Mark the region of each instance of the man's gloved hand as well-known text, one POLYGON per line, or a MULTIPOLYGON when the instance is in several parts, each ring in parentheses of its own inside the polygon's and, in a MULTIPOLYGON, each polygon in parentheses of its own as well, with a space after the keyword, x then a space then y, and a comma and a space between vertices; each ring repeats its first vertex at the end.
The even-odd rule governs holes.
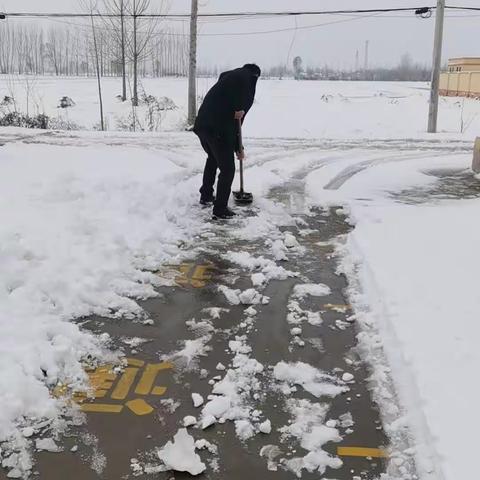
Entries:
POLYGON ((234 114, 234 119, 237 120, 242 120, 245 115, 245 111, 243 110, 239 110, 241 111, 236 111, 234 114))
POLYGON ((245 150, 243 149, 241 150, 236 152, 237 158, 239 160, 243 160, 241 161, 245 160, 245 150))

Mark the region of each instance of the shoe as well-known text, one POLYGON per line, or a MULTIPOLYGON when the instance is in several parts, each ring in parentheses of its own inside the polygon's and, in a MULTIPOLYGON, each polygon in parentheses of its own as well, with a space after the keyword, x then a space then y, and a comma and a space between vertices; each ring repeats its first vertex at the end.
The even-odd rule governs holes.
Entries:
POLYGON ((213 219, 215 220, 220 219, 227 220, 225 219, 230 219, 235 216, 236 216, 236 213, 227 207, 226 209, 221 211, 216 211, 214 208, 213 215, 213 219))
POLYGON ((204 206, 207 206, 212 205, 215 200, 215 196, 211 196, 213 197, 201 197, 199 203, 204 206))

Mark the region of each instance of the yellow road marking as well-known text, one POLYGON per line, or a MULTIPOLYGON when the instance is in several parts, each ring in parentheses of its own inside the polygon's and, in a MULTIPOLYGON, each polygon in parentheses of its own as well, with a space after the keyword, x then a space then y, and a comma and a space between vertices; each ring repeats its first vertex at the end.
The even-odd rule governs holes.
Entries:
POLYGON ((382 458, 386 458, 389 456, 385 450, 377 448, 352 447, 337 447, 337 455, 340 456, 361 457, 382 458))
MULTIPOLYGON (((147 364, 144 372, 135 390, 136 394, 144 395, 148 395, 151 391, 157 375, 160 371, 173 368, 173 365, 169 363, 164 362, 157 364, 147 364)), ((165 390, 161 393, 156 387, 152 393, 157 395, 165 393, 165 390), (153 392, 157 391, 157 393, 153 392)))
POLYGON ((112 386, 116 378, 116 375, 113 371, 111 365, 107 365, 99 368, 93 372, 89 374, 89 378, 91 386, 95 392, 95 398, 101 398, 105 397, 109 390, 112 386))
POLYGON ((155 409, 146 400, 141 398, 131 399, 130 395, 134 391, 134 395, 155 396, 161 396, 166 393, 167 387, 161 385, 156 385, 158 374, 163 371, 173 369, 173 364, 165 362, 154 364, 146 363, 145 361, 132 358, 127 358, 127 366, 121 373, 111 365, 106 365, 95 368, 86 369, 89 378, 90 388, 86 391, 72 391, 68 384, 60 384, 53 390, 52 394, 57 397, 66 397, 70 396, 70 400, 80 405, 80 409, 85 412, 114 413, 120 413, 126 407, 137 415, 146 415, 152 413, 155 409), (121 400, 121 404, 94 403, 90 401, 108 397, 116 401, 121 400), (136 389, 134 386, 136 381, 136 389))
POLYGON ((137 399, 126 402, 126 406, 133 412, 138 416, 147 415, 153 412, 154 410, 145 400, 141 399, 137 399))
POLYGON ((340 313, 346 313, 350 308, 350 306, 349 305, 341 304, 324 304, 324 307, 330 310, 332 310, 336 311, 340 313))
POLYGON ((131 367, 143 367, 145 363, 144 361, 133 358, 127 358, 127 365, 131 367))
POLYGON ((119 413, 123 410, 123 405, 105 404, 87 403, 80 406, 81 411, 86 412, 109 413, 119 413))
POLYGON ((114 390, 111 396, 112 399, 118 400, 122 400, 126 398, 134 381, 136 376, 139 369, 137 368, 126 368, 123 373, 114 390))
POLYGON ((178 269, 181 275, 176 277, 175 281, 178 285, 185 286, 191 286, 195 288, 201 288, 205 287, 208 281, 212 279, 212 276, 207 273, 208 270, 214 268, 214 264, 205 264, 197 265, 193 263, 186 263, 179 266, 178 269))

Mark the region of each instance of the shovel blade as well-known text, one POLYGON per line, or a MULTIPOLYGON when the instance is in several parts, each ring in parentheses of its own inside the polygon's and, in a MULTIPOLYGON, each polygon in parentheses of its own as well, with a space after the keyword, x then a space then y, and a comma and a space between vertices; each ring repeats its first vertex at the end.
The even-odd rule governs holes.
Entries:
POLYGON ((251 204, 253 201, 253 197, 252 193, 240 191, 236 192, 233 192, 235 202, 240 205, 242 205, 251 204))

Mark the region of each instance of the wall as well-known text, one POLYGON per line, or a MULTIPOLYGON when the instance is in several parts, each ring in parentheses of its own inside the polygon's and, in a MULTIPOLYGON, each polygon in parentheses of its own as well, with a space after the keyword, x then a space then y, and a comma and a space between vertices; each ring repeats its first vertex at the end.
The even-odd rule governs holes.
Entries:
POLYGON ((448 72, 441 73, 440 84, 440 94, 447 96, 460 96, 480 98, 480 72, 456 72, 452 73, 448 72))

